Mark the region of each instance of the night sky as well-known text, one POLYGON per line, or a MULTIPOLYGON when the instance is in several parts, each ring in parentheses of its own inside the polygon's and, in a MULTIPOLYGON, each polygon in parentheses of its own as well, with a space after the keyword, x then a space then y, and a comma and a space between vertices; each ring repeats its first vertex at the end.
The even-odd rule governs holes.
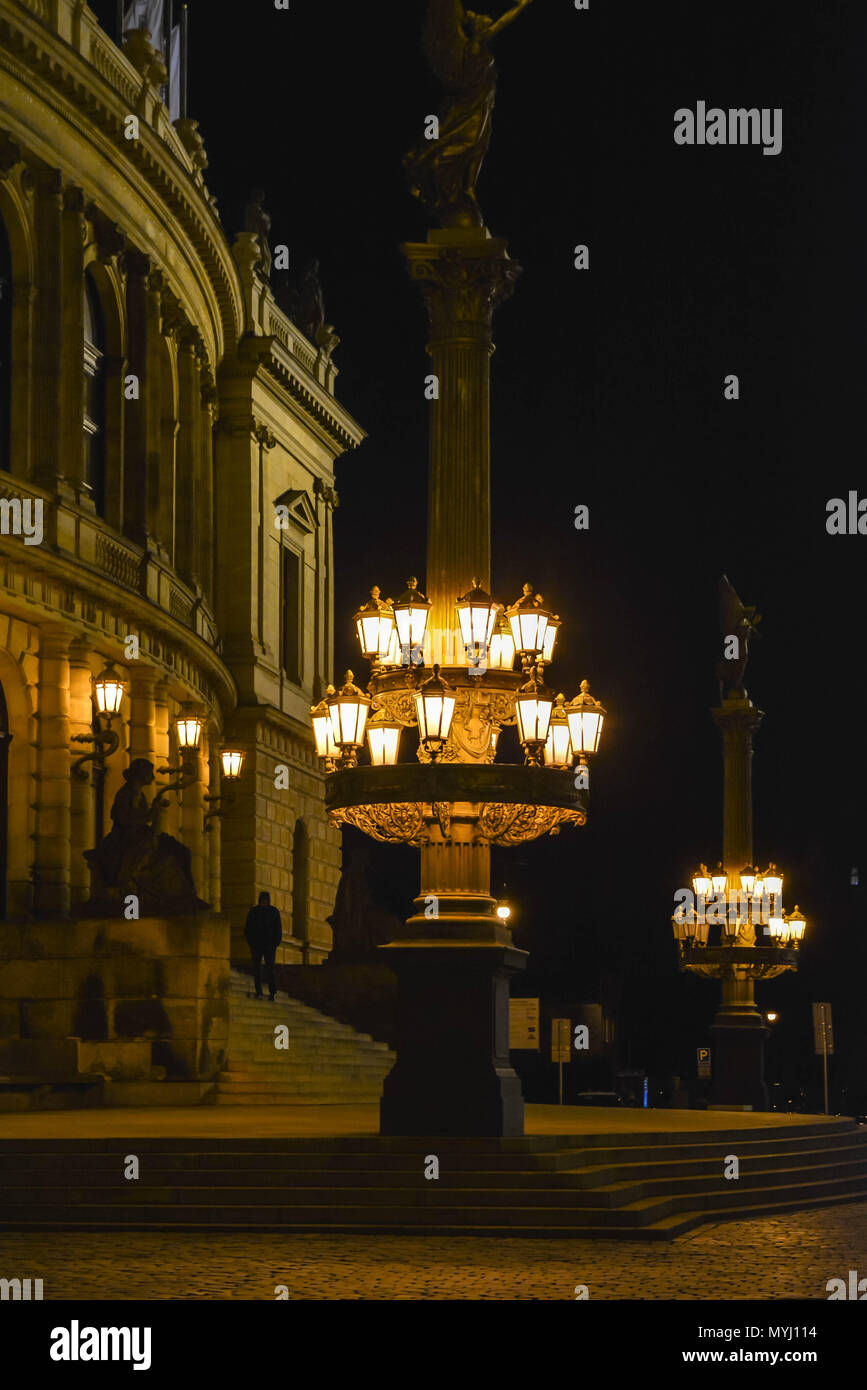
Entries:
MULTIPOLYGON (((495 858, 495 891, 515 903, 518 943, 531 951, 531 966, 558 979, 562 1002, 597 999, 601 972, 622 980, 622 1062, 687 1075, 715 1008, 716 986, 677 975, 671 929, 672 896, 700 859, 715 863, 721 852, 721 741, 707 710, 718 701, 716 582, 722 572, 764 617, 746 677, 750 696, 766 713, 754 757, 755 857, 784 869, 786 907, 799 903, 809 922, 800 975, 759 987, 759 1003, 782 1013, 769 1071, 784 1054, 802 1061, 802 1082, 816 1082, 808 1001, 828 998, 835 1006, 838 1081, 849 1071, 850 1109, 867 1105, 863 993, 867 955, 863 888, 849 885, 853 865, 866 877, 862 663, 866 537, 827 536, 826 501, 867 485, 863 399, 867 352, 865 197, 867 10, 850 0, 627 4, 598 0, 583 14, 568 0, 536 0, 497 46, 500 81, 492 147, 478 189, 487 224, 524 268, 513 298, 497 311, 492 369, 493 594, 511 603, 527 578, 565 620, 549 682, 571 698, 583 676, 611 711, 593 773, 589 826, 495 858), (682 148, 673 143, 673 111, 704 99, 709 105, 783 107, 783 153, 767 158, 758 147, 682 148), (590 245, 590 272, 573 270, 573 246, 590 245), (739 374, 741 400, 723 400, 723 377, 739 374), (590 532, 573 529, 576 504, 590 505, 590 532)), ((425 310, 398 253, 401 241, 425 239, 427 222, 404 188, 401 159, 439 103, 420 45, 424 0, 376 5, 293 0, 288 14, 261 0, 238 7, 191 0, 190 115, 198 119, 210 161, 206 176, 230 236, 240 227, 245 195, 262 185, 274 243, 288 243, 294 267, 319 256, 327 317, 340 335, 338 397, 369 433, 362 448, 337 463, 337 669, 363 671, 349 617, 374 581, 393 594, 411 572, 424 579, 427 436, 425 310)), ((417 885, 414 852, 375 851, 375 896, 403 914, 417 885)))

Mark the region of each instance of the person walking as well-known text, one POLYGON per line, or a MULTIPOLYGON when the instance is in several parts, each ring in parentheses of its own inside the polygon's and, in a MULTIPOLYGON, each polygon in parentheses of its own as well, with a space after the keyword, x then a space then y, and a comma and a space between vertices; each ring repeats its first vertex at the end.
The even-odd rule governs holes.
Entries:
POLYGON ((255 998, 263 999, 261 966, 264 959, 266 981, 269 988, 269 999, 273 1003, 276 993, 275 964, 276 951, 282 940, 282 923, 279 911, 271 905, 269 892, 265 891, 259 893, 258 905, 249 909, 245 929, 245 937, 251 952, 255 986, 255 998))

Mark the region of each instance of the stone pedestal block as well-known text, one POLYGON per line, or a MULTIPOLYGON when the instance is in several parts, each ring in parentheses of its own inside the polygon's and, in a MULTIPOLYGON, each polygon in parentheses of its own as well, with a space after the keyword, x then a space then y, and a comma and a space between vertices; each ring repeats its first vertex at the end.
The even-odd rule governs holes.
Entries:
POLYGON ((524 1133, 524 1108, 519 1079, 509 1063, 509 979, 526 964, 526 953, 510 947, 487 946, 389 945, 380 948, 384 963, 398 975, 397 1034, 398 1061, 385 1081, 381 1106, 382 1135, 519 1136, 524 1133))
POLYGON ((7 1045, 0 1044, 4 1067, 52 1078, 58 1067, 58 1045, 65 1040, 77 1042, 79 1071, 96 1072, 132 1083, 138 1080, 208 1081, 217 1075, 224 1064, 228 1037, 229 921, 214 914, 176 918, 55 920, 0 926, 0 1020, 7 1045))

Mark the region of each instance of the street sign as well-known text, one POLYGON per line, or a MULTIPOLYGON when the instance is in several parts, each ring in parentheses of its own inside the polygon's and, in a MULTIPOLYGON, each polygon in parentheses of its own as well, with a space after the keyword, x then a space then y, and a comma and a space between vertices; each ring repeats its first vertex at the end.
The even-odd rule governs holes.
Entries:
POLYGON ((813 1016, 815 1055, 833 1055, 834 1051, 831 1004, 826 1002, 818 1003, 814 1002, 812 1006, 813 1016))
POLYGON ((539 1050, 540 1043, 539 1022, 539 998, 518 998, 509 1000, 509 1049, 539 1050))
POLYGON ((552 1019, 552 1060, 556 1062, 568 1062, 570 1058, 571 1023, 569 1019, 552 1019))
POLYGON ((697 1050, 697 1074, 699 1079, 707 1079, 711 1077, 711 1049, 707 1047, 699 1047, 697 1050))

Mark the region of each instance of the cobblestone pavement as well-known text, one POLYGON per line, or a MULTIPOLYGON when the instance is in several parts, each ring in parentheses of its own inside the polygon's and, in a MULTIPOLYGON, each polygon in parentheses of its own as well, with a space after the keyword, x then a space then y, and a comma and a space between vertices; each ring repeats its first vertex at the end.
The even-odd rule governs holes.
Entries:
POLYGON ((45 1299, 148 1300, 274 1300, 277 1285, 287 1285, 290 1299, 431 1300, 573 1300, 577 1284, 587 1284, 590 1299, 697 1300, 827 1298, 826 1283, 833 1277, 847 1278, 849 1269, 867 1269, 867 1202, 827 1209, 703 1227, 671 1243, 495 1238, 310 1235, 266 1236, 143 1233, 7 1233, 0 1237, 0 1276, 43 1277, 45 1299))

